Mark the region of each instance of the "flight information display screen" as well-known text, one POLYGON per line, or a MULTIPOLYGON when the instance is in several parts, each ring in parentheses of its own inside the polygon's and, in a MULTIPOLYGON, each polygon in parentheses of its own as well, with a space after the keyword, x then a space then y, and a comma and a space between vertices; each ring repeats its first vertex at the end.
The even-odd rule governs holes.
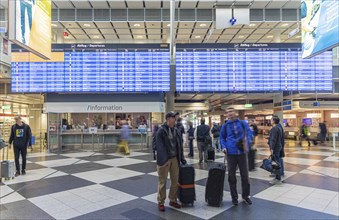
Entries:
POLYGON ((208 45, 210 48, 193 48, 198 45, 191 45, 191 47, 177 46, 176 57, 176 90, 183 92, 238 92, 291 91, 332 91, 332 52, 326 52, 310 59, 302 59, 302 53, 300 44, 282 44, 278 46, 274 44, 252 44, 228 45, 230 44, 212 48, 208 45))
POLYGON ((103 44, 104 48, 92 47, 89 48, 88 45, 74 45, 74 46, 63 48, 55 48, 51 60, 42 60, 34 55, 24 52, 20 53, 12 52, 12 92, 107 92, 146 92, 169 91, 170 83, 170 57, 168 49, 156 48, 152 48, 148 49, 142 48, 121 49, 117 48, 108 48, 103 44))

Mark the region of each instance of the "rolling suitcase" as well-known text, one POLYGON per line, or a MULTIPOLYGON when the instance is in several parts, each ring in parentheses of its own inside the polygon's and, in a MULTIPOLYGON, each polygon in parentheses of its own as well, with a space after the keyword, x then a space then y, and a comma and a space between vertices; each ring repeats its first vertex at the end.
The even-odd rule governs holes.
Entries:
POLYGON ((179 178, 178 189, 178 193, 177 193, 179 201, 183 204, 192 204, 192 207, 196 198, 195 193, 195 188, 194 183, 195 174, 194 167, 191 165, 183 165, 181 164, 179 168, 179 178))
POLYGON ((207 151, 207 156, 208 156, 207 160, 212 161, 216 160, 215 159, 215 153, 214 148, 209 148, 207 151))
POLYGON ((8 179, 12 178, 13 180, 15 175, 14 170, 14 161, 12 160, 8 160, 8 155, 9 151, 8 147, 5 147, 3 149, 2 157, 1 166, 0 183, 2 180, 2 178, 8 179), (5 149, 7 148, 7 157, 5 161, 5 149))
POLYGON ((249 171, 254 171, 255 169, 255 163, 256 153, 256 149, 251 148, 248 153, 248 161, 249 171))
POLYGON ((226 169, 226 165, 221 163, 216 163, 211 166, 209 170, 208 177, 206 185, 205 197, 205 201, 211 206, 215 206, 217 207, 221 206, 223 200, 224 182, 226 169))

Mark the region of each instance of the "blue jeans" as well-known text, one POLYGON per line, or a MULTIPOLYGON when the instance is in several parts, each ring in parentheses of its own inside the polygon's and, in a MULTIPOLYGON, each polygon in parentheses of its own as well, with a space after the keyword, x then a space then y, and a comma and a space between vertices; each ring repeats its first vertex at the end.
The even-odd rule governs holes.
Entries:
POLYGON ((281 172, 281 176, 284 176, 284 162, 282 157, 280 157, 280 162, 281 170, 280 174, 281 172))
POLYGON ((218 149, 220 150, 220 137, 215 137, 217 138, 213 138, 213 142, 212 142, 214 150, 216 151, 218 149), (218 148, 217 147, 218 145, 218 148))

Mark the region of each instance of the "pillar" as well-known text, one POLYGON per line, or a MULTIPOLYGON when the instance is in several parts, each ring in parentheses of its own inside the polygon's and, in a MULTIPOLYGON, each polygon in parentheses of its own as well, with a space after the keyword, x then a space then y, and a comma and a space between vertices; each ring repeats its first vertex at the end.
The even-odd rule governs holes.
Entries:
POLYGON ((279 117, 281 125, 283 122, 283 111, 282 107, 283 99, 283 94, 281 91, 280 93, 276 93, 273 98, 273 102, 274 106, 273 111, 274 109, 273 114, 278 116, 279 117))

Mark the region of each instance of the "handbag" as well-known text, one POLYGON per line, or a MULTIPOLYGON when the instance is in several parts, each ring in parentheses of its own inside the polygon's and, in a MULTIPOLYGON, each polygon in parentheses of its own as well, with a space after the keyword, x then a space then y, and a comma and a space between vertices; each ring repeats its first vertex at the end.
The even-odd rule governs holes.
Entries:
POLYGON ((277 173, 278 171, 280 172, 281 167, 279 162, 275 161, 277 160, 272 159, 272 156, 267 157, 269 158, 264 159, 262 165, 259 167, 269 172, 273 173, 277 173))
POLYGON ((4 148, 6 145, 5 141, 2 139, 0 139, 0 149, 4 148))

